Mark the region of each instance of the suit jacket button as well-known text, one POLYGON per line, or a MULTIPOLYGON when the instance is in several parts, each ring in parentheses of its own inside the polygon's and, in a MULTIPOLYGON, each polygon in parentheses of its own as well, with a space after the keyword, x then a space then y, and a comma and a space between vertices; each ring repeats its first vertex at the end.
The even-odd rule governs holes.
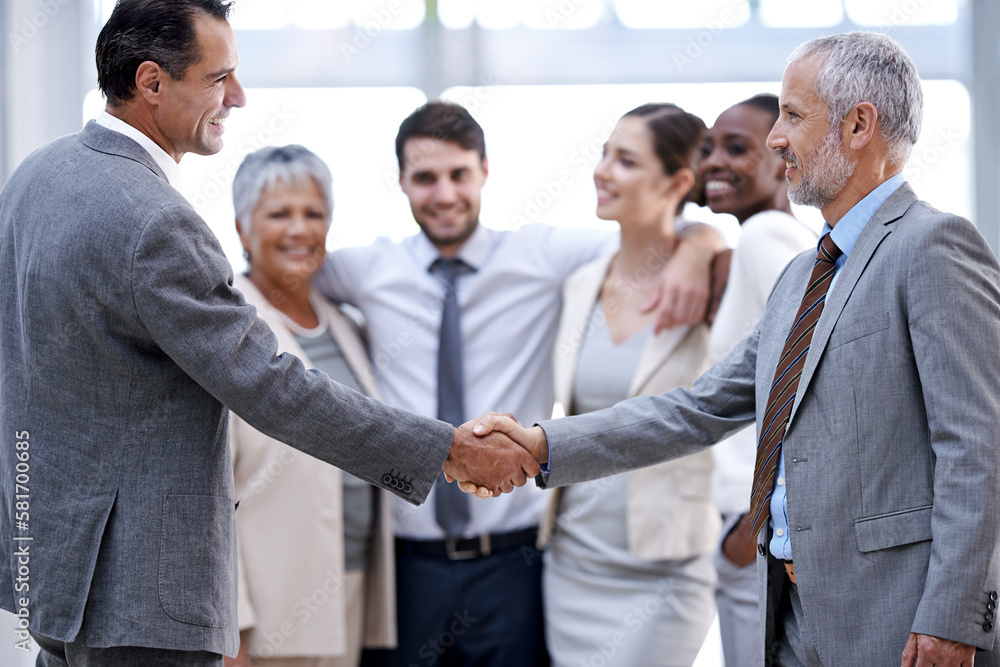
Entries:
POLYGON ((402 489, 403 493, 408 494, 412 492, 412 486, 410 483, 406 483, 403 487, 402 489))
POLYGON ((995 619, 995 615, 993 611, 988 611, 984 616, 984 618, 988 621, 992 621, 995 619))
POLYGON ((992 630, 993 626, 992 622, 988 621, 985 621, 982 625, 984 631, 988 632, 992 630))
POLYGON ((991 601, 987 603, 987 608, 992 611, 996 609, 996 603, 992 601, 991 601))
POLYGON ((998 599, 998 592, 994 590, 989 593, 989 596, 990 600, 996 602, 998 599))
POLYGON ((386 485, 391 485, 392 479, 392 478, 389 474, 385 474, 382 478, 382 483, 386 485))
POLYGON ((758 553, 762 556, 763 556, 767 553, 763 544, 758 544, 758 553))

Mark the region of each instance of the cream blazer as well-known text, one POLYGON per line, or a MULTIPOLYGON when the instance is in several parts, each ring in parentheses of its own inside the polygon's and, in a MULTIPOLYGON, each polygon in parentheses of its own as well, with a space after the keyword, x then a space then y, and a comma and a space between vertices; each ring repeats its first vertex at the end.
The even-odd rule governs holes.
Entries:
MULTIPOLYGON (((712 552, 716 546, 721 520, 711 500, 711 485, 713 458, 710 449, 697 454, 627 473, 627 508, 626 525, 629 551, 637 557, 648 561, 682 559, 712 552)), ((700 325, 696 327, 676 327, 649 338, 630 384, 628 397, 649 394, 659 394, 679 386, 689 387, 708 366, 708 327, 700 325)), ((583 333, 614 254, 614 252, 584 265, 568 278, 564 287, 564 303, 554 362, 556 400, 564 406, 568 415, 574 414, 572 391, 583 333)), ((561 489, 556 489, 540 528, 540 544, 545 545, 557 531, 561 489)))
MULTIPOLYGON (((313 458, 260 433, 236 415, 230 415, 231 441, 236 497, 240 504, 236 512, 239 578, 238 619, 251 656, 338 656, 346 652, 346 613, 344 595, 344 554, 341 470, 313 458)), ((393 647, 397 642, 391 495, 377 491, 375 540, 366 568, 366 590, 365 647, 393 647)), ((344 356, 369 396, 379 397, 364 347, 351 321, 334 305, 320 298, 323 313, 344 356)), ((279 350, 297 356, 308 367, 312 366, 291 333, 267 310, 263 296, 245 276, 236 276, 233 282, 277 336, 279 350)))

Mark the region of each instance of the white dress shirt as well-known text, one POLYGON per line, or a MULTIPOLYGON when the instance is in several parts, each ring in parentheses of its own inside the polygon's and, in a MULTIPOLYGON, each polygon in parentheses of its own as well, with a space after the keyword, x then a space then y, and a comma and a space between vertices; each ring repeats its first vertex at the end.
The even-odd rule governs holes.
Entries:
POLYGON ((180 192, 183 186, 183 177, 178 163, 171 158, 165 151, 144 133, 120 119, 113 116, 106 111, 102 111, 95 120, 101 126, 124 135, 136 141, 152 158, 165 174, 169 184, 180 192))
MULTIPOLYGON (((617 247, 618 233, 528 225, 516 231, 498 231, 480 225, 456 255, 475 270, 458 277, 456 290, 461 313, 467 420, 492 410, 513 413, 522 423, 531 424, 551 417, 553 405, 552 350, 561 314, 563 281, 579 266, 617 247)), ((444 290, 443 281, 428 271, 440 253, 422 233, 396 243, 382 237, 370 246, 331 252, 316 279, 316 287, 326 296, 359 307, 366 319, 374 372, 385 402, 421 415, 436 416, 437 351, 444 290)), ((537 525, 547 498, 530 480, 528 485, 500 498, 470 500, 471 517, 464 536, 513 531, 537 525)), ((435 520, 433 491, 426 503, 418 508, 396 499, 396 535, 412 539, 441 539, 445 536, 435 520)))

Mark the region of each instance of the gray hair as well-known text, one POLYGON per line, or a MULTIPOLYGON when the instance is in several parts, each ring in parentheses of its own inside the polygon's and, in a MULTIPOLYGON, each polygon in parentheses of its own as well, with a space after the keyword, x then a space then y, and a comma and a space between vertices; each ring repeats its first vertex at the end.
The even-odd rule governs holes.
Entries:
POLYGON ((237 224, 245 231, 252 212, 259 202, 262 195, 279 181, 292 185, 299 185, 314 181, 322 193, 329 213, 333 211, 332 188, 332 175, 324 161, 311 151, 300 145, 288 145, 277 147, 266 147, 248 154, 236 172, 233 183, 233 198, 237 224))
POLYGON ((793 63, 813 57, 826 58, 817 79, 816 91, 829 109, 829 119, 832 125, 839 125, 855 106, 863 102, 869 102, 876 108, 881 125, 881 134, 889 149, 888 159, 892 162, 905 162, 919 137, 923 111, 923 97, 921 83, 914 63, 898 43, 890 37, 877 33, 857 31, 813 39, 799 46, 789 57, 788 62, 793 63))

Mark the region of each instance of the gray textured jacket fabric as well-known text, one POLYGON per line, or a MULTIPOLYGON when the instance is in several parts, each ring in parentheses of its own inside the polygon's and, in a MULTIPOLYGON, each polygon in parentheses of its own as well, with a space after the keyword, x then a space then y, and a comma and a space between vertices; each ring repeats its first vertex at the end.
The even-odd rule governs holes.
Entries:
MULTIPOLYGON (((1000 268, 992 251, 970 221, 932 209, 903 184, 866 224, 834 285, 814 334, 783 445, 791 543, 805 624, 825 666, 898 665, 910 631, 980 646, 975 665, 998 665, 995 613, 1000 577, 1000 268)), ((761 416, 775 370, 815 260, 811 250, 794 259, 777 282, 757 330, 689 389, 633 399, 605 411, 542 424, 550 442, 551 485, 574 483, 698 451, 761 416)), ((775 606, 787 579, 770 554, 758 558, 766 646, 773 645, 775 606)), ((766 553, 767 528, 759 535, 759 552, 766 553)))
POLYGON ((15 612, 26 597, 31 629, 46 636, 96 647, 129 645, 234 654, 237 649, 235 523, 227 407, 262 432, 414 502, 423 501, 440 471, 451 443, 451 426, 396 410, 331 382, 322 372, 307 371, 296 357, 277 354, 276 338, 232 285, 232 271, 214 235, 185 199, 170 186, 150 156, 133 140, 90 122, 80 134, 64 137, 35 152, 16 170, 0 196, 0 488, 0 607, 15 612), (17 494, 28 495, 29 518, 18 517, 17 494), (18 558, 26 543, 30 554, 26 582, 18 558))

